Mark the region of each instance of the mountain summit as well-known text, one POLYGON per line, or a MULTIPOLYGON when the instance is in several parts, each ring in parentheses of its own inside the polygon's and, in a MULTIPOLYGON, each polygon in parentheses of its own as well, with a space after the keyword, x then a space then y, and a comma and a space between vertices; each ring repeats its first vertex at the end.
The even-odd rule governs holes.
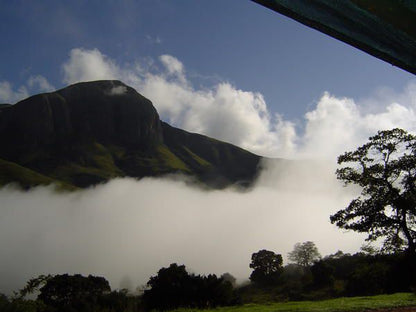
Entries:
POLYGON ((99 81, 78 83, 54 92, 35 95, 13 105, 0 105, 0 185, 16 182, 25 188, 41 184, 56 183, 67 188, 83 188, 117 177, 134 177, 159 176, 167 174, 180 173, 190 176, 211 187, 220 188, 235 184, 247 186, 253 182, 257 174, 261 157, 230 144, 197 134, 190 133, 173 127, 162 121, 152 103, 132 88, 119 81, 99 81))

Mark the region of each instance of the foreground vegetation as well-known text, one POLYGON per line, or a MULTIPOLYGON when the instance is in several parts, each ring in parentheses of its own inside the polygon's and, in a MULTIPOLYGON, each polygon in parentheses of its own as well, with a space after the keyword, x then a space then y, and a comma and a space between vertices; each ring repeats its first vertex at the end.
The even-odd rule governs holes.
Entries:
MULTIPOLYGON (((411 307, 416 308, 416 294, 412 293, 397 293, 395 294, 370 296, 346 297, 316 301, 302 301, 274 302, 258 304, 253 303, 235 306, 220 307, 207 309, 197 308, 180 308, 171 311, 174 312, 190 312, 194 311, 213 312, 293 312, 297 311, 308 312, 316 312, 320 311, 327 312, 342 312, 367 311, 385 309, 391 312, 396 308, 411 307)), ((49 309, 44 305, 32 300, 19 300, 12 302, 7 300, 5 296, 0 295, 0 311, 5 312, 26 312, 49 311, 59 311, 54 309, 49 309)), ((131 297, 124 304, 120 305, 109 304, 109 305, 91 309, 84 306, 83 311, 110 312, 144 311, 141 305, 137 303, 137 298, 131 297)), ((112 298, 120 297, 121 293, 117 293, 113 292, 112 298)), ((63 311, 77 311, 79 310, 68 309, 63 311)))
POLYGON ((188 272, 184 265, 172 264, 168 267, 160 269, 139 292, 132 292, 126 289, 112 290, 109 283, 104 277, 75 275, 42 275, 28 281, 25 287, 10 297, 0 295, 0 312, 115 312, 164 311, 180 309, 176 311, 216 310, 220 312, 235 311, 347 311, 409 306, 416 306, 416 294, 411 293, 413 283, 409 271, 408 257, 404 254, 370 254, 362 252, 352 255, 340 252, 310 261, 319 255, 313 242, 298 243, 291 253, 293 260, 298 262, 283 266, 282 256, 266 249, 253 253, 250 265, 253 270, 248 284, 238 286, 231 274, 225 273, 218 278, 215 274, 199 275, 188 272))
MULTIPOLYGON (((219 312, 278 312, 282 311, 287 312, 297 311, 308 312, 322 311, 326 312, 339 311, 361 311, 365 310, 404 307, 416 307, 416 295, 412 293, 398 293, 394 294, 360 297, 347 297, 318 301, 298 301, 277 303, 259 304, 247 304, 242 306, 226 307, 204 310, 206 312, 214 311, 219 312)), ((181 312, 198 311, 192 309, 178 309, 174 312, 181 312)))

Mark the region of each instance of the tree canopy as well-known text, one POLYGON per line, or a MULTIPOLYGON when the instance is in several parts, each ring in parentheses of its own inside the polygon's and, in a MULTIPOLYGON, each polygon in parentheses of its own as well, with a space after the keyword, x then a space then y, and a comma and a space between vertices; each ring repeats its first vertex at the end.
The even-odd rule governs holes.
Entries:
POLYGON ((276 254, 272 251, 269 251, 264 249, 252 254, 250 268, 254 269, 250 276, 250 280, 261 285, 268 285, 272 284, 276 282, 282 270, 283 260, 281 254, 276 254))
POLYGON ((231 283, 222 278, 218 278, 214 273, 207 276, 196 275, 188 273, 184 265, 178 265, 174 263, 167 268, 163 268, 159 270, 157 275, 151 277, 147 284, 149 289, 145 290, 143 296, 143 300, 146 310, 169 310, 181 307, 194 307, 201 308, 214 307, 220 305, 226 305, 231 302, 233 294, 233 289, 231 283))
POLYGON ((289 260, 301 266, 306 267, 310 266, 314 261, 318 260, 321 256, 315 244, 311 241, 307 241, 307 242, 295 244, 293 251, 289 252, 288 257, 289 260))
POLYGON ((48 306, 61 311, 90 311, 94 306, 98 305, 98 301, 103 295, 111 292, 110 286, 107 280, 103 277, 94 276, 90 275, 87 277, 77 274, 73 275, 63 274, 49 277, 43 287, 40 288, 40 292, 38 299, 48 306))
POLYGON ((344 229, 350 229, 355 231, 368 233, 367 240, 373 241, 384 237, 384 250, 400 250, 405 246, 411 255, 415 255, 416 223, 416 137, 401 129, 396 128, 391 130, 379 131, 376 135, 369 138, 368 142, 353 151, 347 152, 338 157, 338 164, 345 166, 336 170, 337 178, 348 184, 355 184, 361 187, 361 195, 351 201, 348 207, 339 211, 330 217, 331 222, 344 229))

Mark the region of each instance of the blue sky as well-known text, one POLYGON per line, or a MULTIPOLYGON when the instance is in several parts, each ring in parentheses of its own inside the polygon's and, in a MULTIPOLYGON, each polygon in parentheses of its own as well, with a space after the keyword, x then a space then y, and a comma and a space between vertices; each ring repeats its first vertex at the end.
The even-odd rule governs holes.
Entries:
POLYGON ((228 81, 240 89, 261 92, 272 109, 290 117, 299 117, 311 102, 316 101, 325 90, 340 96, 365 97, 376 88, 386 86, 400 90, 414 76, 347 45, 249 1, 232 0, 194 1, 187 0, 171 1, 76 1, 69 2, 55 1, 2 1, 0 13, 0 33, 4 43, 0 51, 2 62, 0 69, 0 79, 9 81, 15 86, 22 84, 32 75, 43 75, 56 87, 63 86, 60 68, 72 48, 97 49, 121 63, 149 57, 155 58, 163 54, 173 55, 183 62, 189 72, 189 77, 196 83, 208 84, 215 83, 216 79, 228 81))
MULTIPOLYGON (((205 133, 263 154, 284 155, 283 147, 278 147, 268 154, 271 145, 277 146, 286 139, 291 141, 289 145, 299 147, 299 142, 306 140, 309 121, 304 115, 315 110, 327 91, 331 99, 352 99, 362 114, 381 113, 394 101, 376 103, 380 96, 399 97, 416 82, 413 75, 252 2, 239 0, 180 1, 114 1, 110 0, 98 1, 46 1, 0 1, 0 34, 3 39, 3 44, 0 50, 0 102, 14 102, 28 95, 63 87, 67 84, 85 79, 117 78, 124 80, 153 101, 163 119, 187 130, 205 133), (203 120, 196 118, 192 123, 184 112, 194 109, 190 106, 181 110, 181 117, 172 115, 172 109, 163 109, 178 103, 166 103, 159 96, 161 90, 134 83, 150 73, 166 77, 167 64, 159 58, 167 54, 180 64, 186 83, 181 85, 192 89, 193 95, 215 89, 220 85, 226 83, 232 86, 232 91, 239 90, 250 94, 254 100, 258 94, 266 108, 256 109, 258 122, 269 123, 264 127, 267 133, 249 141, 224 132, 219 125, 205 125, 203 120), (95 58, 105 65, 112 64, 105 74, 94 75, 94 70, 103 73, 102 68, 90 68, 88 74, 79 72, 94 61, 88 60, 86 65, 79 65, 76 59, 92 51, 96 51, 95 58), (281 136, 275 128, 280 128, 296 132, 291 138, 276 139, 268 144, 263 144, 270 135, 281 136), (62 65, 71 61, 78 64, 77 74, 71 73, 71 80, 62 65), (124 79, 131 68, 137 68, 138 63, 141 69, 134 72, 137 79, 124 79), (74 56, 74 48, 81 52, 74 56), (262 117, 264 113, 270 114, 266 119, 262 117), (202 124, 196 127, 196 120, 202 124)), ((240 128, 256 124, 247 120, 240 128)), ((218 105, 218 97, 214 96, 213 105, 218 105)), ((374 128, 367 131, 363 135, 372 134, 374 128)), ((399 103, 408 108, 408 103, 399 103)))

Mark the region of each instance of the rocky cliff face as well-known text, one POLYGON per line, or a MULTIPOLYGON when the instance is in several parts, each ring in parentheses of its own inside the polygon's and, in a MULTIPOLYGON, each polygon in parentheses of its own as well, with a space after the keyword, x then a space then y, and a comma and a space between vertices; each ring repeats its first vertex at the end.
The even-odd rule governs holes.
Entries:
POLYGON ((55 92, 36 95, 13 105, 0 105, 0 184, 17 182, 26 187, 53 180, 70 186, 85 187, 121 176, 128 176, 140 178, 146 176, 157 176, 170 173, 181 173, 195 177, 202 182, 215 187, 222 187, 232 184, 249 185, 257 175, 260 157, 229 144, 178 129, 160 121, 158 114, 150 101, 142 96, 133 89, 119 81, 96 81, 75 84, 55 92))
POLYGON ((146 150, 162 141, 162 131, 158 114, 150 101, 139 94, 132 88, 125 85, 119 81, 97 81, 76 84, 55 92, 36 95, 11 106, 0 108, 0 144, 9 146, 7 158, 18 157, 23 151, 30 152, 50 146, 70 145, 76 143, 98 142, 104 144, 115 144, 142 150, 146 150))

